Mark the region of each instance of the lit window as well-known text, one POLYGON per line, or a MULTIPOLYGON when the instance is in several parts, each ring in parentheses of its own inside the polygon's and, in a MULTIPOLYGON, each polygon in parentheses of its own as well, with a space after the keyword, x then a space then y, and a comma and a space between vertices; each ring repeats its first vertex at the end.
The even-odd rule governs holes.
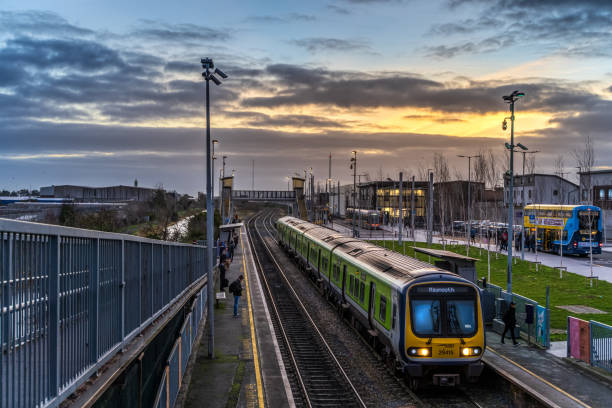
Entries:
POLYGON ((611 188, 609 189, 608 190, 608 200, 612 200, 612 188, 611 188))
POLYGON ((599 192, 599 197, 601 200, 605 199, 605 189, 600 189, 599 192))

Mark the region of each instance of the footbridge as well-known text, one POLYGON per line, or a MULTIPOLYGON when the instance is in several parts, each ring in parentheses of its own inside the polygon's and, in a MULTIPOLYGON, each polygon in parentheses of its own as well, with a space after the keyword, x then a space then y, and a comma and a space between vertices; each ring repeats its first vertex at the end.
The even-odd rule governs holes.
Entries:
POLYGON ((205 247, 150 239, 126 235, 4 219, 0 220, 0 407, 23 407, 92 406, 97 400, 108 406, 124 406, 171 407, 176 397, 197 330, 206 317, 207 284, 205 247))
POLYGON ((296 191, 276 191, 266 190, 262 191, 256 190, 232 190, 232 200, 241 200, 270 202, 271 201, 275 202, 292 203, 296 201, 296 191))

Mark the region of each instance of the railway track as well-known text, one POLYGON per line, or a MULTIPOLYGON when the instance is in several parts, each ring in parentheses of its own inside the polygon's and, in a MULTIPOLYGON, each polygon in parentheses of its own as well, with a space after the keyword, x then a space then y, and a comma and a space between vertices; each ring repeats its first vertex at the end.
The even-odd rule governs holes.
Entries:
POLYGON ((265 215, 258 214, 248 221, 247 228, 258 272, 263 284, 265 295, 270 308, 282 355, 286 362, 295 404, 299 407, 366 407, 365 403, 348 377, 318 328, 285 275, 283 269, 276 261, 258 229, 263 227, 265 215))

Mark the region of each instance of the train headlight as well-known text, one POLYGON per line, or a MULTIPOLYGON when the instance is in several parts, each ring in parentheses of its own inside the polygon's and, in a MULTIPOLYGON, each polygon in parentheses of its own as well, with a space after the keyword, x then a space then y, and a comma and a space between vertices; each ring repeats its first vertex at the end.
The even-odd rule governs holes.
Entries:
POLYGON ((461 349, 461 353, 462 355, 467 357, 470 356, 476 356, 480 355, 482 350, 481 349, 480 347, 465 347, 461 349))
POLYGON ((430 357, 432 353, 431 348, 429 347, 412 347, 408 349, 408 355, 412 357, 430 357))

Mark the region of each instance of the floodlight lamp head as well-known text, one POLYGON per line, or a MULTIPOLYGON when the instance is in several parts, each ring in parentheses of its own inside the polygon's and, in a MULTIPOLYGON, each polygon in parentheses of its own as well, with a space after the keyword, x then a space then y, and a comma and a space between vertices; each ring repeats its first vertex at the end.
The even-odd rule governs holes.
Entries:
POLYGON ((221 85, 221 81, 212 74, 210 74, 209 77, 209 79, 213 81, 216 85, 221 85))
POLYGON ((228 75, 226 74, 218 68, 215 68, 215 74, 218 74, 221 78, 226 79, 228 78, 228 75))
POLYGON ((512 150, 513 148, 513 146, 506 142, 505 145, 505 146, 508 150, 512 150))
POLYGON ((502 130, 505 130, 503 131, 507 130, 507 121, 505 118, 502 123, 502 130))
POLYGON ((524 151, 528 150, 528 148, 520 143, 518 143, 517 146, 523 150, 526 150, 524 151))

